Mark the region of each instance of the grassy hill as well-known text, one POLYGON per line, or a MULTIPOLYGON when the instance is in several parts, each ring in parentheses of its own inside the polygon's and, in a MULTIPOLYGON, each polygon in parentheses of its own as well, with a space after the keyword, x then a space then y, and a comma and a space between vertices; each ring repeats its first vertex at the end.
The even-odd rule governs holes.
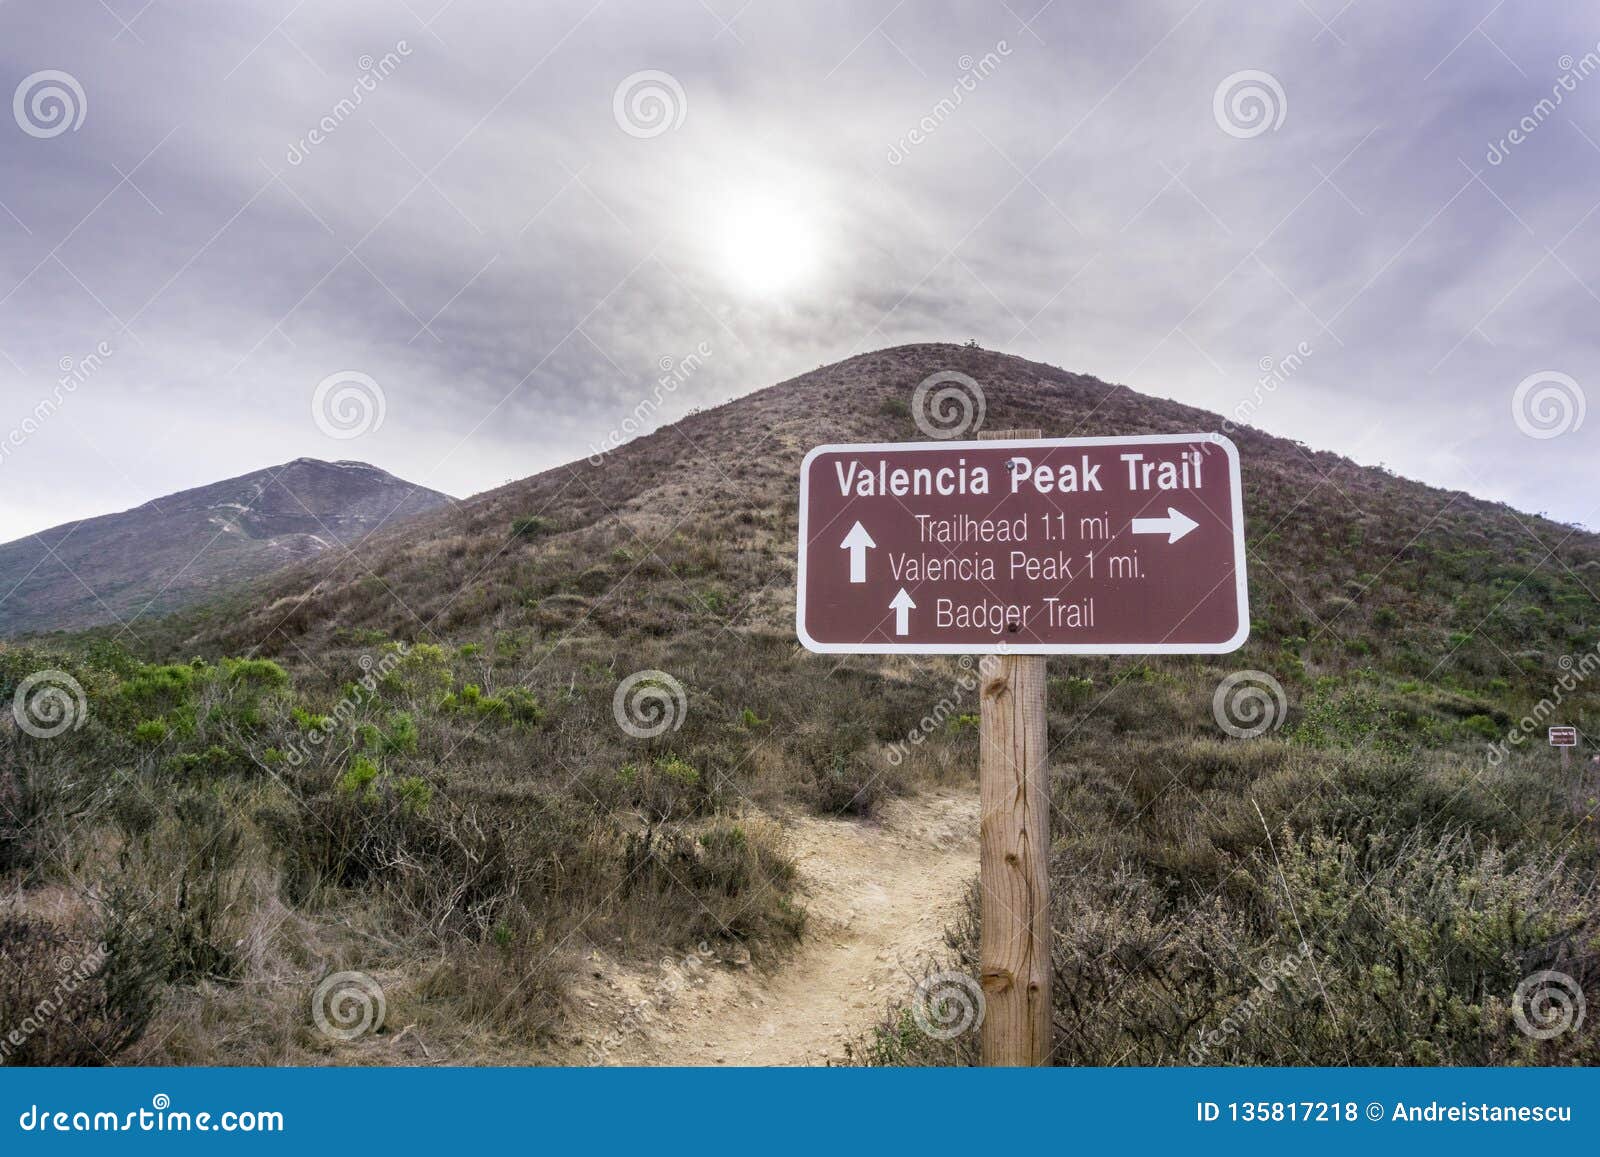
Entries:
MULTIPOLYGON (((692 416, 606 455, 519 481, 273 576, 253 591, 151 624, 136 655, 91 633, 51 651, 0 650, 0 694, 47 668, 82 687, 81 726, 44 739, 11 727, 1 738, 0 866, 10 890, 0 949, 27 966, 0 1004, 23 1009, 51 979, 45 963, 104 941, 110 953, 61 1029, 33 1037, 31 1059, 245 1062, 406 1060, 399 1025, 454 1063, 563 1057, 586 1033, 570 994, 591 945, 639 958, 708 941, 742 946, 770 966, 807 931, 781 819, 792 808, 869 817, 886 794, 974 779, 976 703, 959 660, 811 656, 793 638, 797 468, 819 442, 916 440, 911 391, 932 372, 958 369, 983 385, 989 428, 1040 427, 1048 437, 1217 430, 1219 417, 1075 374, 978 349, 926 344, 863 355, 692 416), (305 1007, 320 977, 357 969, 382 983, 390 1030, 346 1044, 315 1030, 305 1007)), ((1057 1061, 1062 1063, 1553 1063, 1600 1060, 1595 1023, 1540 1041, 1516 1029, 1512 995, 1530 973, 1556 969, 1600 999, 1595 782, 1562 775, 1542 736, 1546 717, 1596 733, 1600 687, 1600 538, 1249 430, 1240 430, 1253 628, 1244 650, 1221 658, 1050 660, 1057 1061), (1238 672, 1266 698, 1214 697, 1238 672)), ((931 1041, 901 1006, 858 1049, 863 1062, 970 1060, 975 1038, 931 1041)), ((951 965, 976 972, 971 923, 951 930, 951 965)))

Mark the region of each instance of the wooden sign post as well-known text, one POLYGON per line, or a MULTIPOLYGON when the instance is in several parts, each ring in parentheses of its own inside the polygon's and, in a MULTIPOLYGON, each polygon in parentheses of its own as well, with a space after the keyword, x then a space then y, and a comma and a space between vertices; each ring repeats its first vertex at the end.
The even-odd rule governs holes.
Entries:
POLYGON ((1047 765, 1046 654, 1226 654, 1243 645, 1249 630, 1238 448, 1219 434, 1168 434, 1042 440, 1037 430, 994 432, 971 442, 845 444, 814 447, 801 464, 796 629, 803 646, 820 653, 980 655, 980 828, 982 1055, 988 1065, 1043 1065, 1051 1056, 1050 798, 1047 765))
MULTIPOLYGON (((1038 1066, 1049 1062, 1052 1029, 1050 901, 1049 897, 1050 807, 1046 714, 1046 659, 1041 656, 1000 656, 980 666, 980 878, 981 907, 980 978, 986 1004, 981 1033, 982 1061, 989 1066, 1038 1066)), ((980 436, 986 438, 1039 438, 1039 430, 1017 430, 980 436)))
POLYGON ((1551 726, 1548 730, 1549 745, 1560 749, 1561 753, 1563 773, 1570 771, 1571 763, 1571 752, 1578 744, 1577 727, 1569 725, 1551 726))

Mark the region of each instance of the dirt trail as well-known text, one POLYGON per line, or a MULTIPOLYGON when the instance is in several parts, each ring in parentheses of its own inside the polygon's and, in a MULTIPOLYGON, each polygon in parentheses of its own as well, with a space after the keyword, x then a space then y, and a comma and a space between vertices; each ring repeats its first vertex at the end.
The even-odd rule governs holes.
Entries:
POLYGON ((927 960, 941 954, 943 933, 977 871, 978 798, 975 789, 930 793, 889 802, 879 823, 800 817, 790 828, 803 884, 808 920, 806 938, 797 953, 767 977, 732 962, 674 961, 651 970, 623 970, 597 960, 602 977, 592 1003, 611 1027, 603 1032, 605 1064, 805 1065, 843 1059, 843 1042, 860 1034, 878 1019, 888 1001, 906 997, 927 960))

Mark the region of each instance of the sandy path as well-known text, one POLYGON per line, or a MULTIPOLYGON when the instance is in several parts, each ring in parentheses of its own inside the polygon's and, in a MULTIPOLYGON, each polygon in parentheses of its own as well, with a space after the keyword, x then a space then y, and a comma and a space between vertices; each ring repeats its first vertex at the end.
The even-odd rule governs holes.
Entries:
POLYGON ((594 1035, 604 1041, 605 1064, 805 1065, 843 1059, 843 1042, 859 1035, 879 1018, 887 1002, 908 995, 926 960, 941 954, 943 933, 977 871, 978 798, 974 787, 890 801, 879 823, 801 817, 790 828, 803 883, 808 920, 806 939, 795 955, 768 977, 722 960, 702 966, 693 959, 639 972, 602 967, 606 992, 592 1003, 611 1027, 594 1035))

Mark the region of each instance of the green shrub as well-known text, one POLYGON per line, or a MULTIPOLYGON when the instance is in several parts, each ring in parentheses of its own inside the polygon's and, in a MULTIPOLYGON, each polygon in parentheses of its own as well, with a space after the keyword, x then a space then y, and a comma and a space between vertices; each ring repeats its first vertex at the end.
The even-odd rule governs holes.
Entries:
POLYGON ((384 740, 386 750, 397 753, 412 753, 416 752, 419 736, 419 731, 413 715, 405 712, 397 712, 390 715, 388 720, 390 729, 384 740))
POLYGON ((163 715, 189 704, 196 686, 204 677, 205 669, 186 665, 144 666, 121 683, 120 699, 138 713, 147 717, 163 715))
MULTIPOLYGON (((440 645, 419 643, 409 647, 399 662, 393 666, 380 682, 380 688, 387 694, 414 700, 436 700, 439 695, 449 691, 452 681, 452 671, 449 657, 440 645)), ((391 652, 398 650, 397 645, 389 645, 384 650, 391 652)))
POLYGON ((477 684, 464 684, 460 691, 448 693, 440 702, 439 709, 444 712, 463 713, 490 720, 535 726, 543 720, 543 709, 533 696, 521 688, 513 687, 498 696, 485 695, 477 684))
POLYGON ((263 659, 223 659, 221 666, 227 681, 234 686, 244 686, 259 689, 276 689, 288 686, 289 678, 285 670, 274 661, 263 659))
POLYGON ((1370 745, 1381 748, 1403 747, 1392 704, 1378 691, 1367 686, 1324 683, 1304 700, 1301 706, 1301 718, 1293 733, 1296 741, 1318 748, 1351 747, 1370 745))
POLYGON ((393 789, 402 809, 415 814, 425 813, 433 800, 433 789, 425 780, 418 776, 397 777, 393 782, 393 789))
POLYGON ((178 779, 197 780, 209 779, 246 770, 251 765, 248 757, 241 752, 215 744, 200 752, 183 752, 169 758, 164 766, 168 774, 178 779))
POLYGON ((332 732, 338 724, 336 718, 330 715, 316 715, 298 706, 291 708, 291 718, 295 725, 303 732, 332 732))
POLYGON ((340 778, 337 785, 337 790, 344 795, 363 799, 368 802, 376 802, 377 797, 375 785, 380 775, 380 770, 377 765, 365 756, 358 755, 340 778))

